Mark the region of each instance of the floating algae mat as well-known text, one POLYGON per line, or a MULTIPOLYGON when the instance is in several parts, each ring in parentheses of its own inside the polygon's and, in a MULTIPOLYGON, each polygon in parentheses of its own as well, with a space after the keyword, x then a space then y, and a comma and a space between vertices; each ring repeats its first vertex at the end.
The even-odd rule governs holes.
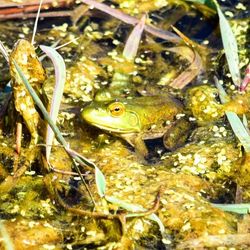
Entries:
POLYGON ((0 249, 221 249, 250 249, 249 223, 250 193, 249 161, 250 147, 250 137, 248 124, 250 105, 249 98, 249 22, 248 1, 233 3, 209 1, 129 1, 97 2, 93 0, 71 1, 47 1, 41 5, 40 17, 35 20, 39 7, 39 1, 4 1, 0 2, 0 61, 1 65, 0 84, 0 236, 0 249))

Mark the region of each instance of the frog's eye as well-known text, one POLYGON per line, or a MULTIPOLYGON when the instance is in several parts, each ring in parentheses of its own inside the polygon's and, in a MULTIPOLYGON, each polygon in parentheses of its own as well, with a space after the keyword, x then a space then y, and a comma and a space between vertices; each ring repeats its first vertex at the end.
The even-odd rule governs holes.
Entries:
POLYGON ((122 103, 118 102, 113 102, 115 103, 111 103, 108 108, 112 116, 117 117, 118 117, 124 114, 125 110, 125 106, 122 103))

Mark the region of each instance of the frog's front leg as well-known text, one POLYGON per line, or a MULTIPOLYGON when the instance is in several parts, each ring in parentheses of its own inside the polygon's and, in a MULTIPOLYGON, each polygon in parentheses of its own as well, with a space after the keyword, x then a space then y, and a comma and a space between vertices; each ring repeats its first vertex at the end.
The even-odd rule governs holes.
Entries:
POLYGON ((135 136, 134 134, 130 135, 120 135, 122 138, 126 140, 129 144, 135 148, 135 152, 140 156, 143 158, 147 156, 148 154, 148 150, 144 142, 142 134, 139 133, 139 134, 135 136))
POLYGON ((139 154, 139 155, 144 157, 145 158, 148 154, 148 150, 145 144, 144 140, 143 140, 141 135, 138 135, 134 140, 133 142, 135 150, 135 152, 139 154))

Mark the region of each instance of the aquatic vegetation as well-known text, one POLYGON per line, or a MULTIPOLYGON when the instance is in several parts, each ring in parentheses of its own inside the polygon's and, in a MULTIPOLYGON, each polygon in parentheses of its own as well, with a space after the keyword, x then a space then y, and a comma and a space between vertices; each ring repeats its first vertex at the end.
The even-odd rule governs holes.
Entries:
POLYGON ((155 221, 159 226, 163 239, 165 234, 165 229, 163 224, 156 214, 153 214, 154 210, 157 210, 159 206, 160 196, 160 191, 157 195, 156 201, 153 209, 152 209, 148 211, 141 206, 133 204, 130 204, 118 199, 113 196, 107 196, 105 195, 106 191, 106 183, 105 178, 103 174, 100 170, 100 169, 96 167, 95 170, 95 178, 98 192, 101 198, 103 198, 114 205, 118 205, 117 206, 122 208, 129 212, 133 212, 125 214, 125 218, 138 217, 145 216, 151 220, 155 221))
POLYGON ((220 104, 216 99, 216 95, 218 95, 218 92, 216 88, 209 85, 201 85, 199 86, 190 88, 187 92, 186 104, 189 109, 196 120, 199 124, 204 124, 213 122, 218 121, 218 119, 224 116, 224 110, 223 105, 220 104))
POLYGON ((134 63, 139 47, 141 41, 141 37, 145 26, 146 16, 145 14, 141 20, 134 28, 129 36, 127 40, 122 54, 122 58, 116 57, 119 63, 119 65, 115 65, 114 72, 111 82, 108 89, 99 91, 95 96, 95 100, 98 101, 111 100, 117 97, 121 97, 125 95, 125 92, 127 92, 127 95, 131 95, 131 92, 134 92, 134 87, 131 83, 130 76, 129 72, 125 72, 124 67, 120 67, 121 61, 127 64, 131 64, 131 69, 134 70, 136 69, 134 63))
POLYGON ((231 28, 228 22, 216 1, 214 1, 216 5, 217 11, 219 17, 221 34, 223 44, 227 61, 232 78, 233 81, 235 85, 239 87, 241 82, 241 78, 240 73, 239 66, 238 49, 236 40, 231 28))
MULTIPOLYGON (((60 24, 47 31, 46 23, 34 40, 38 43, 60 47, 61 61, 61 73, 55 73, 66 80, 64 91, 58 94, 57 111, 60 115, 52 120, 46 108, 51 101, 55 81, 64 82, 54 78, 53 71, 60 68, 42 55, 42 62, 49 80, 43 79, 36 90, 33 77, 25 73, 34 69, 33 65, 27 67, 14 58, 12 64, 18 88, 28 96, 32 103, 23 115, 25 123, 33 118, 27 115, 35 110, 39 123, 27 131, 25 126, 18 136, 24 142, 20 147, 20 151, 17 155, 14 148, 15 138, 12 133, 16 124, 14 111, 15 107, 14 99, 9 102, 6 84, 11 77, 3 73, 1 78, 0 143, 0 215, 6 220, 1 223, 7 234, 1 232, 8 240, 23 249, 28 239, 33 242, 31 248, 60 249, 92 248, 127 249, 176 249, 191 248, 193 243, 201 247, 239 247, 250 244, 248 228, 240 229, 240 224, 247 224, 246 218, 241 218, 233 212, 248 212, 248 205, 231 203, 249 202, 249 166, 248 141, 249 97, 248 88, 240 92, 232 83, 221 48, 213 42, 220 41, 220 36, 214 31, 201 37, 197 36, 204 21, 217 23, 214 13, 219 7, 212 2, 199 0, 199 5, 191 5, 179 0, 174 9, 172 3, 164 1, 154 5, 155 1, 135 2, 134 15, 138 9, 156 8, 158 12, 152 12, 145 16, 132 17, 113 7, 91 0, 83 0, 110 15, 104 15, 84 5, 80 6, 84 14, 75 16, 73 25, 69 22, 62 24, 61 19, 55 20, 60 24), (49 124, 59 143, 53 145, 48 162, 45 158, 45 144, 52 144, 44 139, 45 121, 49 124), (91 116, 90 125, 81 120, 80 112, 86 115, 88 109, 99 114, 103 112, 106 116, 101 124, 96 125, 101 116, 91 116), (216 73, 223 81, 227 96, 215 88, 213 78, 216 73), (225 117, 234 111, 234 133, 225 117), (33 148, 28 148, 30 136, 39 142, 33 148), (187 22, 194 16, 199 20, 197 24, 187 22), (172 28, 178 35, 168 31, 170 23, 178 28, 172 28), (225 103, 219 103, 218 93, 226 99, 225 103), (136 27, 130 30, 122 21, 136 27), (110 99, 97 99, 108 94, 110 99), (128 118, 124 110, 132 112, 128 118), (130 121, 132 130, 126 130, 130 121), (139 153, 147 156, 143 160, 139 153), (204 9, 212 15, 205 15, 204 9), (127 132, 121 136, 123 129, 127 132), (135 124, 139 116, 140 122, 135 124), (14 232, 21 232, 20 236, 14 232), (64 42, 67 46, 61 47, 64 42)), ((30 24, 15 29, 14 34, 0 48, 8 61, 8 51, 21 29, 26 36, 31 23, 23 21, 30 24)), ((52 48, 42 47, 54 54, 53 59, 57 54, 52 48)), ((232 35, 229 26, 225 24, 226 34, 232 35)), ((240 69, 245 68, 247 59, 239 64, 240 69)), ((118 2, 125 9, 127 1, 118 2)), ((32 58, 41 52, 37 47, 32 58)), ((242 88, 248 83, 247 73, 242 88)), ((4 71, 6 66, 2 63, 1 67, 4 71)))
POLYGON ((244 91, 247 87, 250 82, 250 64, 247 66, 247 70, 246 68, 244 79, 242 81, 240 88, 241 91, 244 91))
MULTIPOLYGON (((182 73, 175 79, 173 81, 170 86, 181 89, 191 81, 199 74, 203 67, 201 58, 199 54, 196 50, 194 46, 190 49, 184 47, 174 48, 168 50, 176 53, 183 54, 183 50, 186 50, 184 54, 186 58, 190 61, 191 65, 186 71, 182 73)), ((82 0, 87 4, 91 4, 97 8, 128 23, 134 24, 136 23, 136 19, 123 13, 113 9, 112 8, 101 3, 90 0, 82 0)), ((177 32, 178 35, 180 35, 180 39, 178 40, 173 39, 173 35, 167 31, 163 30, 159 30, 155 29, 152 25, 149 26, 145 25, 145 31, 147 31, 158 37, 162 38, 168 41, 175 43, 181 43, 181 39, 183 39, 185 43, 190 46, 194 43, 189 44, 190 39, 185 39, 185 36, 177 32), (163 34, 166 33, 166 35, 163 34)), ((140 33, 138 33, 138 39, 140 39, 140 33)), ((140 23, 138 20, 138 24, 140 23)), ((175 31, 178 29, 174 29, 175 31)))
POLYGON ((32 84, 34 89, 39 93, 41 89, 41 86, 46 78, 44 69, 37 57, 34 48, 28 41, 24 40, 19 40, 16 45, 9 57, 10 65, 10 72, 12 79, 12 86, 14 94, 15 105, 15 109, 20 113, 24 120, 28 128, 31 135, 31 144, 37 144, 39 135, 37 131, 39 120, 39 115, 35 109, 35 105, 31 97, 26 89, 23 85, 20 77, 15 67, 15 62, 19 64, 25 76, 32 84))
MULTIPOLYGON (((93 0, 82 0, 82 2, 95 7, 121 20, 126 23, 128 23, 134 25, 139 22, 137 19, 122 12, 118 10, 112 8, 106 5, 99 2, 97 2, 93 0)), ((159 29, 155 27, 152 25, 145 25, 145 31, 146 31, 160 38, 165 39, 174 43, 176 43, 180 42, 180 38, 176 35, 168 31, 159 29)))
MULTIPOLYGON (((226 111, 226 115, 233 130, 235 134, 240 141, 244 148, 247 153, 250 152, 250 136, 249 132, 239 118, 235 112, 230 111, 226 111)), ((219 91, 220 96, 222 103, 225 103, 227 101, 228 97, 222 86, 220 84, 216 78, 215 81, 217 87, 219 91)))
MULTIPOLYGON (((54 123, 56 122, 60 106, 63 93, 64 89, 64 86, 66 78, 66 69, 65 64, 62 57, 55 50, 49 47, 40 45, 40 47, 46 54, 46 55, 50 57, 53 63, 55 70, 55 83, 54 92, 49 110, 50 110, 50 117, 54 123)), ((54 134, 50 127, 50 126, 47 125, 46 140, 46 158, 48 162, 49 160, 51 150, 51 146, 53 142, 54 134)))

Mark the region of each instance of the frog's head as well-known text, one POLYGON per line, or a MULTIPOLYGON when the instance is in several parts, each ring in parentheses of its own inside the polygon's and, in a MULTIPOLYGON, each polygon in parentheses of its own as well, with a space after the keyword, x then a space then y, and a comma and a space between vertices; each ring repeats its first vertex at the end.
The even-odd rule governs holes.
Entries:
POLYGON ((130 107, 126 102, 122 102, 117 100, 109 102, 94 102, 89 105, 83 109, 81 114, 82 118, 90 124, 95 126, 99 128, 110 132, 122 134, 139 132, 141 129, 140 124, 140 120, 138 114, 133 110, 130 107))

